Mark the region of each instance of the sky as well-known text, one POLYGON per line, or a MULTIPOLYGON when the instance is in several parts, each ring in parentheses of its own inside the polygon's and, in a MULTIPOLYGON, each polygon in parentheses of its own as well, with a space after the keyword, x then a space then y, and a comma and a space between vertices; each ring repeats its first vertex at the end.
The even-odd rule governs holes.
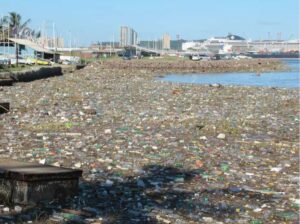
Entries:
POLYGON ((55 35, 59 35, 65 38, 65 42, 75 44, 81 46, 88 46, 90 43, 100 41, 119 41, 119 35, 120 26, 129 26, 135 29, 138 33, 141 40, 153 40, 161 37, 165 33, 170 34, 173 40, 178 34, 182 39, 193 40, 208 38, 214 36, 225 36, 229 33, 240 35, 248 39, 276 39, 281 32, 281 39, 299 39, 299 0, 52 0, 48 1, 34 0, 0 0, 0 16, 12 11, 19 13, 24 20, 31 18, 30 27, 39 30, 44 30, 49 36, 53 34, 53 23, 54 25, 55 35))

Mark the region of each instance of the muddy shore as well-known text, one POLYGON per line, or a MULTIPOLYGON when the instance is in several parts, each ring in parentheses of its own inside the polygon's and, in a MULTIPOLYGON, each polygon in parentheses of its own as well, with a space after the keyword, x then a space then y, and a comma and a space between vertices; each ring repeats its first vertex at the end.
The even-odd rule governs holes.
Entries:
MULTIPOLYGON (((38 220, 42 223, 151 223, 299 223, 299 217, 299 93, 296 89, 224 86, 218 87, 203 85, 164 83, 155 79, 158 71, 167 71, 173 62, 150 63, 142 65, 134 61, 93 63, 83 69, 62 76, 49 78, 28 83, 18 83, 11 87, 1 87, 0 98, 11 102, 11 111, 0 116, 0 157, 83 169, 84 177, 80 184, 80 194, 77 198, 64 202, 55 201, 43 202, 36 206, 21 207, 22 212, 17 212, 15 206, 0 205, 0 221, 12 222, 38 220)), ((244 71, 247 64, 249 71, 266 71, 265 69, 280 69, 278 61, 268 60, 253 60, 246 64, 240 61, 220 62, 226 71, 244 71)), ((194 71, 205 68, 205 72, 220 70, 208 62, 181 62, 194 71)))

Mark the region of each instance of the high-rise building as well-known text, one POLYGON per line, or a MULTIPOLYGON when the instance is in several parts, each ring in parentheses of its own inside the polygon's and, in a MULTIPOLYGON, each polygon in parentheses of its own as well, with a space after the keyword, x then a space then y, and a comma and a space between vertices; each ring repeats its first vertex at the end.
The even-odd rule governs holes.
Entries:
POLYGON ((127 35, 128 31, 128 27, 124 27, 122 26, 120 30, 120 46, 126 46, 128 42, 128 33, 127 35))
POLYGON ((165 50, 169 50, 170 48, 171 42, 171 38, 169 34, 164 34, 163 37, 162 43, 163 41, 162 46, 163 44, 162 48, 165 50))
POLYGON ((120 46, 122 47, 136 45, 138 44, 138 35, 136 31, 129 27, 122 26, 120 30, 120 46))

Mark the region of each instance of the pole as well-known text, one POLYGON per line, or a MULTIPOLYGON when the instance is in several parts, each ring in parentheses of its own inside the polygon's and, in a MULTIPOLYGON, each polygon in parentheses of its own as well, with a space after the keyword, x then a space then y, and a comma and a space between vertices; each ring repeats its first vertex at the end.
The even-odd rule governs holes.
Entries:
MULTIPOLYGON (((5 35, 4 30, 4 26, 2 23, 2 29, 1 42, 1 46, 3 43, 3 55, 5 55, 5 35)), ((1 21, 3 22, 3 14, 1 17, 1 21)))
POLYGON ((71 41, 72 37, 71 39, 71 31, 69 31, 69 39, 70 37, 69 42, 69 46, 70 54, 72 57, 72 53, 71 44, 72 44, 71 41))
POLYGON ((16 53, 16 65, 18 68, 18 58, 19 52, 18 45, 19 44, 15 43, 16 53))
MULTIPOLYGON (((7 51, 8 56, 9 54, 9 42, 10 32, 10 28, 8 24, 8 37, 7 42, 8 40, 7 51)), ((5 44, 5 43, 4 42, 4 44, 5 44)))
POLYGON ((110 41, 110 56, 111 58, 112 50, 112 45, 110 41))
POLYGON ((115 34, 113 32, 113 50, 114 52, 115 44, 115 34))
POLYGON ((53 28, 52 33, 53 31, 53 38, 52 45, 53 49, 56 49, 56 44, 55 31, 55 23, 53 23, 53 27, 51 28, 53 28))
POLYGON ((72 40, 71 31, 69 31, 69 46, 71 52, 72 44, 72 40))
MULTIPOLYGON (((56 51, 56 47, 54 46, 56 46, 55 41, 56 43, 55 36, 55 25, 53 21, 53 28, 52 26, 53 30, 52 29, 53 33, 53 41, 52 42, 53 46, 52 46, 54 50, 55 51, 56 51)), ((55 55, 56 55, 54 52, 53 57, 53 64, 55 61, 55 55)))

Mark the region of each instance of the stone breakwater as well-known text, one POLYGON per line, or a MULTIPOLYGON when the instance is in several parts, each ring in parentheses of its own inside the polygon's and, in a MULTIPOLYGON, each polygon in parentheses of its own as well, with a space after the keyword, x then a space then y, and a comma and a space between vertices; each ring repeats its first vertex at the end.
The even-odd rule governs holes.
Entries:
POLYGON ((60 76, 24 83, 17 83, 11 87, 1 87, 0 98, 7 99, 12 103, 10 113, 0 115, 0 157, 60 166, 83 169, 84 173, 80 186, 80 195, 65 202, 54 201, 40 203, 33 207, 13 206, 0 206, 0 222, 25 222, 40 219, 42 223, 220 223, 299 223, 299 197, 298 193, 299 175, 299 90, 276 88, 239 87, 165 83, 155 80, 156 71, 121 69, 117 70, 103 69, 103 64, 93 63, 84 69, 60 76))
POLYGON ((157 59, 148 60, 135 60, 127 61, 123 60, 109 61, 105 61, 101 64, 101 68, 110 69, 127 69, 131 70, 144 69, 155 72, 198 72, 202 73, 217 72, 262 72, 283 70, 287 68, 280 60, 276 59, 255 59, 233 60, 200 61, 180 60, 169 61, 157 59))

